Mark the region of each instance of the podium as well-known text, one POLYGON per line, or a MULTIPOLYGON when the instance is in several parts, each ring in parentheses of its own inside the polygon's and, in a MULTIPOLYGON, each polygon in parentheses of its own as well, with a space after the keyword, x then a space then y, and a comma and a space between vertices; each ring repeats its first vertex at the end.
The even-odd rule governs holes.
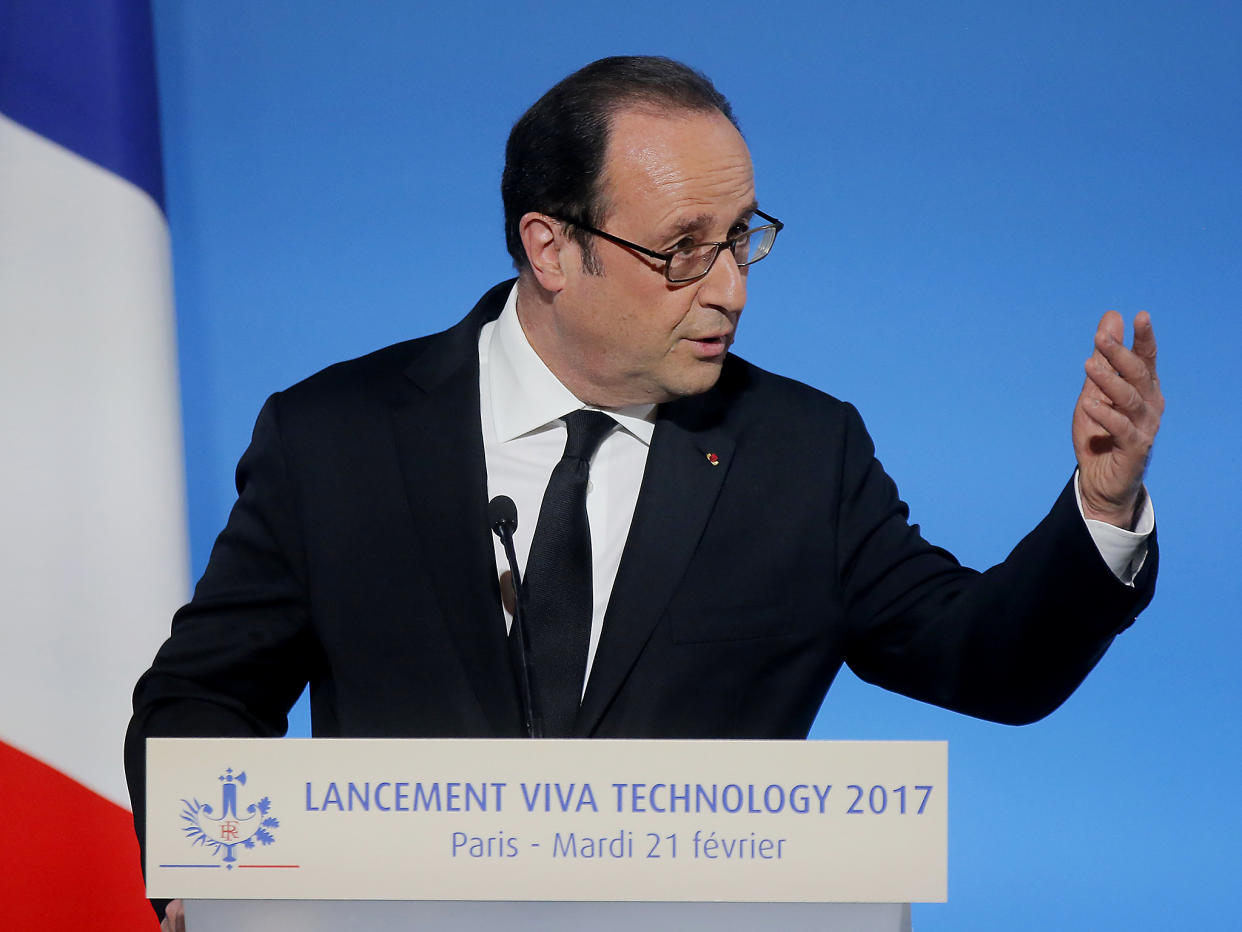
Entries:
POLYGON ((148 743, 146 872, 149 896, 183 898, 190 932, 397 927, 470 930, 501 925, 506 929, 783 930, 822 929, 894 932, 910 929, 909 901, 944 902, 947 889, 947 746, 942 742, 793 742, 591 740, 151 739, 148 743))
POLYGON ((789 932, 911 932, 909 904, 703 903, 590 903, 354 901, 284 901, 200 900, 186 902, 187 932, 270 932, 274 929, 296 929, 300 932, 331 932, 365 928, 430 929, 439 932, 476 932, 481 929, 503 929, 507 932, 631 932, 636 929, 654 932, 752 932, 758 928, 789 932))

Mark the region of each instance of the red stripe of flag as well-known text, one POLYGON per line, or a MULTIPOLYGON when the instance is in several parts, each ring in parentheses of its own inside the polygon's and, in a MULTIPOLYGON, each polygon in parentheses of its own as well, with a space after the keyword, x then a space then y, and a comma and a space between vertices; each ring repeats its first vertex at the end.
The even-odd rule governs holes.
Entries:
POLYGON ((146 899, 140 869, 139 853, 130 812, 23 752, 0 741, 0 797, 4 802, 0 825, 0 925, 7 930, 126 932, 157 931, 155 914, 146 899))

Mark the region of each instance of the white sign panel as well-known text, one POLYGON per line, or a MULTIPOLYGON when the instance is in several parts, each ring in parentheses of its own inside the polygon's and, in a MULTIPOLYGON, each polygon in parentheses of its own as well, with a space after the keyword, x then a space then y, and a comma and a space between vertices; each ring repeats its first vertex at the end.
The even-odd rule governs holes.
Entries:
POLYGON ((147 884, 151 897, 324 899, 805 902, 943 902, 947 896, 947 745, 943 742, 791 742, 587 740, 152 739, 148 741, 147 884))

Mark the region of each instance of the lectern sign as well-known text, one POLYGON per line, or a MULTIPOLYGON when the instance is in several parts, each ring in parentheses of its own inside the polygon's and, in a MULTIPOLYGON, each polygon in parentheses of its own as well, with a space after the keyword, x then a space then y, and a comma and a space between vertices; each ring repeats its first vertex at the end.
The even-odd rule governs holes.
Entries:
POLYGON ((946 893, 947 747, 943 742, 813 742, 151 739, 148 743, 147 876, 150 896, 196 898, 811 902, 944 901, 946 893))

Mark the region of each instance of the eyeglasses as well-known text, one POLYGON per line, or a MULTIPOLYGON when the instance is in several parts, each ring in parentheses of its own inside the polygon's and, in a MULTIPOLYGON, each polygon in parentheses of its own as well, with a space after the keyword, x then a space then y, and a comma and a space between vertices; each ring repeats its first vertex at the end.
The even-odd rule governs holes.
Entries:
POLYGON ((667 253, 658 252, 580 222, 561 218, 556 218, 616 244, 664 262, 663 274, 670 283, 687 283, 706 276, 713 266, 723 248, 729 248, 739 268, 743 268, 759 261, 769 254, 783 223, 777 219, 756 209, 755 214, 767 222, 719 242, 696 243, 667 253))

